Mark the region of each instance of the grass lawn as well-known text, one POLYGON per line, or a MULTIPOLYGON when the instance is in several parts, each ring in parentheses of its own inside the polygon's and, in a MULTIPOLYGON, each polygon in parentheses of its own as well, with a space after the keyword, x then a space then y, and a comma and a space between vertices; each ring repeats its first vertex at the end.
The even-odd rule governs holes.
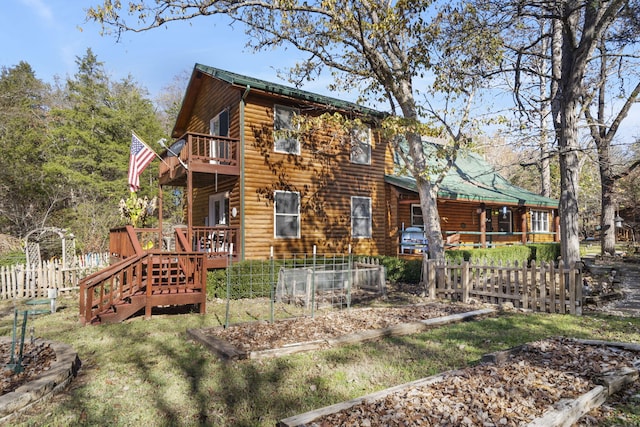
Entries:
MULTIPOLYGON (((218 326, 220 317, 215 311, 225 309, 210 302, 207 315, 191 314, 154 316, 151 320, 138 319, 115 325, 81 326, 78 320, 77 298, 60 298, 58 313, 33 318, 28 327, 34 326, 35 336, 66 343, 74 347, 82 362, 81 371, 65 393, 32 409, 11 424, 29 426, 68 426, 72 425, 103 426, 274 426, 280 419, 448 370, 476 363, 483 354, 547 337, 562 336, 634 342, 640 342, 640 319, 589 315, 581 316, 530 314, 508 314, 482 320, 456 324, 413 335, 268 360, 225 363, 219 360, 202 346, 187 340, 186 329, 191 328, 218 326)), ((0 335, 11 336, 14 306, 9 302, 0 305, 0 335)), ((626 407, 626 416, 640 424, 640 410, 626 407)))

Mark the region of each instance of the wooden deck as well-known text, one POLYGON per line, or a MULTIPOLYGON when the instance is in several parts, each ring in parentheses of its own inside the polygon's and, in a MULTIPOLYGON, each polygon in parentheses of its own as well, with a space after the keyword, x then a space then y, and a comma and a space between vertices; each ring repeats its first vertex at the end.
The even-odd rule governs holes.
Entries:
POLYGON ((84 324, 107 323, 120 322, 143 310, 146 318, 151 316, 152 308, 162 306, 176 306, 194 304, 198 305, 200 314, 206 312, 206 270, 204 266, 204 255, 200 253, 185 253, 149 252, 144 254, 129 257, 83 279, 80 285, 80 321, 84 324))

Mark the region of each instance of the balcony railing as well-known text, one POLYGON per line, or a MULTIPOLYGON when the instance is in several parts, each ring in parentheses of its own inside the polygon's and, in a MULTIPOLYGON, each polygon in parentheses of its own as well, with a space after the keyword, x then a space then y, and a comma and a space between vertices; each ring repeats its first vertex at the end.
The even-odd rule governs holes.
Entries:
POLYGON ((161 178, 167 176, 172 178, 185 172, 184 166, 195 172, 216 173, 235 175, 239 174, 239 141, 234 138, 193 133, 187 133, 169 147, 168 155, 160 165, 159 172, 161 178))

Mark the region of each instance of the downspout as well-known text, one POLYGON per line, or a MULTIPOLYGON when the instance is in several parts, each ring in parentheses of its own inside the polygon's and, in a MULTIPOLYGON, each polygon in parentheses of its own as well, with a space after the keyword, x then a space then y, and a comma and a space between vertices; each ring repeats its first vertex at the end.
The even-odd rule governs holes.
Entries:
POLYGON ((245 189, 245 164, 244 166, 245 158, 245 101, 251 89, 248 84, 241 98, 240 107, 240 184, 240 245, 241 249, 240 256, 240 260, 245 260, 245 189))

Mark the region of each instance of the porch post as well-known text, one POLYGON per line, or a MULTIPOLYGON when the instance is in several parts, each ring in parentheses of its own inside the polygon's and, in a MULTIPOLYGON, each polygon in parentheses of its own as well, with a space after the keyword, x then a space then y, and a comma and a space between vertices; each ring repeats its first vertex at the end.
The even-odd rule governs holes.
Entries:
POLYGON ((521 241, 523 245, 526 245, 527 241, 528 225, 526 208, 522 208, 521 211, 521 230, 522 232, 521 241))
POLYGON ((163 238, 163 221, 162 223, 163 215, 163 193, 162 186, 163 185, 159 184, 158 199, 158 223, 159 235, 159 239, 158 243, 160 248, 163 248, 164 241, 163 238))
POLYGON ((485 204, 481 205, 481 210, 479 219, 480 231, 480 243, 482 248, 486 248, 486 210, 484 205, 485 204))
MULTIPOLYGON (((187 172, 187 239, 189 244, 193 245, 193 222, 192 218, 193 190, 193 180, 191 167, 189 167, 186 172, 187 172)), ((189 139, 188 148, 188 165, 192 164, 191 158, 192 154, 192 135, 188 135, 188 141, 189 139)))
POLYGON ((556 242, 560 242, 560 217, 557 213, 554 218, 554 225, 555 229, 554 240, 556 242))

